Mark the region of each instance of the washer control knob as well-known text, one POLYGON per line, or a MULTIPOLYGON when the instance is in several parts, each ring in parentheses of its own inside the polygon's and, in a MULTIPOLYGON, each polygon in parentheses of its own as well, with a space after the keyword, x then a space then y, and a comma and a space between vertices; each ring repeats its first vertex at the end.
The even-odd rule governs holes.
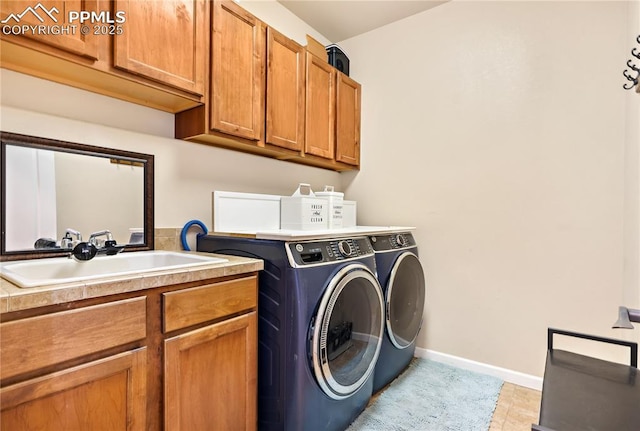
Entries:
POLYGON ((407 240, 402 234, 398 234, 395 239, 397 244, 402 247, 406 247, 408 245, 408 241, 407 240))
POLYGON ((347 257, 351 256, 354 252, 354 250, 350 243, 347 241, 343 240, 338 243, 338 248, 343 257, 347 257))

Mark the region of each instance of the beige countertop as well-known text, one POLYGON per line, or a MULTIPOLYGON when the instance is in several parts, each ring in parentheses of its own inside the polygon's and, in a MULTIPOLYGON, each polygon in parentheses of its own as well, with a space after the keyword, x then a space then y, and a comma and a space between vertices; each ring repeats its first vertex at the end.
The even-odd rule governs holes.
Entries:
POLYGON ((286 229, 238 231, 230 232, 209 232, 208 235, 225 236, 237 236, 261 239, 289 241, 317 240, 328 239, 332 239, 373 235, 381 235, 400 232, 415 230, 415 227, 399 226, 353 226, 351 227, 316 230, 296 230, 286 229))
POLYGON ((263 260, 226 255, 203 253, 209 256, 225 258, 226 262, 205 265, 194 268, 148 272, 138 275, 130 275, 115 277, 107 277, 72 283, 26 288, 21 288, 0 277, 0 314, 5 313, 74 301, 171 285, 258 271, 263 269, 263 260))

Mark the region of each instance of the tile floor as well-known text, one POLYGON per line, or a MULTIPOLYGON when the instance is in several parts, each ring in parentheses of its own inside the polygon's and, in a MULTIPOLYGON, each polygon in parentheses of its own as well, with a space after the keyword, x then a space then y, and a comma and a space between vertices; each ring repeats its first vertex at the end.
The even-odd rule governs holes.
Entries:
MULTIPOLYGON (((531 431, 531 425, 538 423, 541 398, 541 392, 539 391, 516 385, 511 383, 505 382, 501 390, 488 431, 531 431)), ((373 396, 368 405, 371 405, 386 388, 384 388, 373 396)))
POLYGON ((500 393, 490 426, 489 431, 531 431, 531 425, 538 422, 541 397, 541 392, 536 390, 530 389, 505 382, 500 393))

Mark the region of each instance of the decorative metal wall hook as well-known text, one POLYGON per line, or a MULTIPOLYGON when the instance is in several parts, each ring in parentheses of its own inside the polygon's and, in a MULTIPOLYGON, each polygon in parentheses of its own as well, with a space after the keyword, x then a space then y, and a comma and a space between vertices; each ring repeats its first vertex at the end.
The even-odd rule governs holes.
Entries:
MULTIPOLYGON (((629 90, 633 88, 638 85, 640 78, 640 68, 635 65, 630 59, 626 64, 627 66, 632 72, 626 69, 623 71, 623 75, 631 84, 627 83, 623 85, 624 90, 629 90), (634 76, 633 72, 635 72, 635 76, 634 76)), ((631 51, 632 56, 640 60, 640 51, 635 46, 631 51)), ((640 44, 640 34, 635 40, 640 44)))
POLYGON ((624 83, 623 88, 627 90, 631 89, 637 85, 638 83, 638 79, 637 75, 636 77, 631 76, 627 70, 623 70, 623 74, 627 80, 628 80, 634 83, 632 84, 625 84, 624 83))

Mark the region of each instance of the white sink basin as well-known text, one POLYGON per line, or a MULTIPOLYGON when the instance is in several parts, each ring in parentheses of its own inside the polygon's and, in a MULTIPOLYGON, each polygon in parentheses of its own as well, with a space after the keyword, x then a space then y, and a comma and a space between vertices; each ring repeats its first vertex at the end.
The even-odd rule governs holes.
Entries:
POLYGON ((145 251, 141 252, 121 253, 114 256, 98 256, 91 260, 83 262, 79 262, 68 258, 57 258, 10 262, 3 262, 0 267, 0 275, 20 287, 30 287, 60 284, 99 278, 135 274, 156 271, 193 268, 200 266, 226 262, 226 259, 216 257, 165 251, 145 251))

